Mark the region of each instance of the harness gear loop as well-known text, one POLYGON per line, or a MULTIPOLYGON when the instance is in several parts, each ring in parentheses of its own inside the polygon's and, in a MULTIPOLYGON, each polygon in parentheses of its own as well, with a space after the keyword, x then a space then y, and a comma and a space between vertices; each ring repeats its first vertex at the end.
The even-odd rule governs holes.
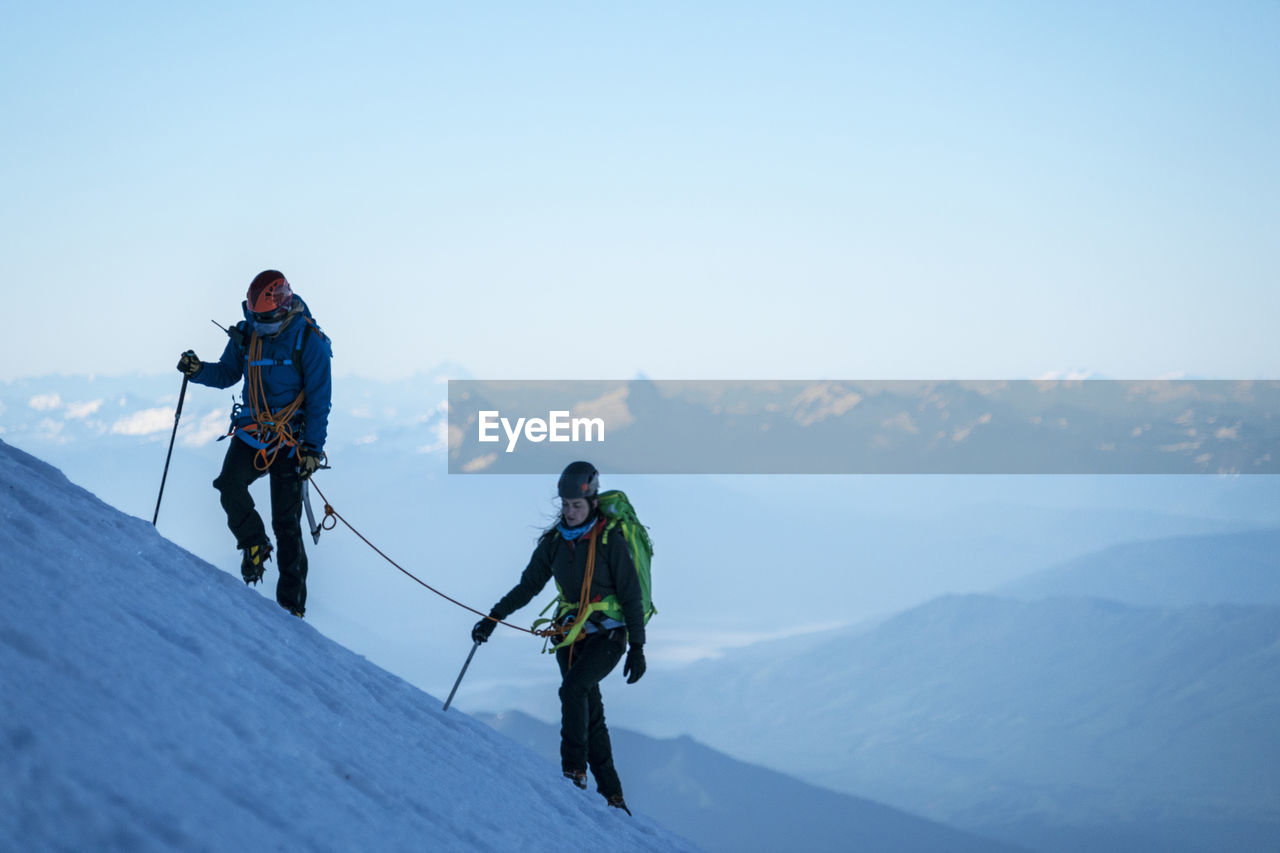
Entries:
POLYGON ((262 359, 262 339, 254 330, 248 345, 246 370, 249 388, 248 403, 254 422, 242 428, 242 433, 257 450, 254 460, 255 469, 265 471, 270 468, 282 448, 287 447, 289 457, 296 453, 297 443, 290 422, 303 404, 305 397, 305 389, 300 390, 296 398, 282 409, 272 412, 268 404, 262 377, 262 365, 277 362, 262 359))
POLYGON ((330 517, 336 520, 326 529, 332 529, 339 520, 360 539, 380 556, 402 573, 430 591, 452 603, 482 617, 522 632, 532 634, 531 630, 496 619, 481 611, 463 603, 434 588, 398 564, 369 540, 329 504, 327 498, 317 485, 313 476, 310 481, 311 485, 325 502, 325 519, 320 523, 323 525, 329 522, 330 517))

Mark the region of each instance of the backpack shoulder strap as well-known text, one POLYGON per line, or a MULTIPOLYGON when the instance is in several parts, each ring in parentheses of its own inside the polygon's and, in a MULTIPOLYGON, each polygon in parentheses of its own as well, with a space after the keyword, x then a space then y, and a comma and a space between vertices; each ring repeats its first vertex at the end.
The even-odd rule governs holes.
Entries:
POLYGON ((312 323, 310 318, 304 318, 305 322, 299 330, 295 338, 292 359, 293 363, 301 373, 301 359, 302 351, 305 345, 306 339, 312 327, 312 323))
POLYGON ((313 333, 322 341, 328 341, 327 337, 312 317, 303 315, 304 323, 295 337, 292 361, 301 375, 302 371, 302 352, 309 336, 313 333))
POLYGON ((601 545, 607 545, 609 533, 616 528, 618 528, 621 521, 620 517, 607 517, 608 519, 601 533, 601 545))

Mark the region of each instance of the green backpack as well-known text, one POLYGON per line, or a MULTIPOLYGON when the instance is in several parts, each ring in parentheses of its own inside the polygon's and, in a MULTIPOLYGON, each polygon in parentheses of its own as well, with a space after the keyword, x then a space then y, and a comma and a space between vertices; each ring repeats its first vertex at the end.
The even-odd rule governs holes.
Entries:
MULTIPOLYGON (((625 493, 619 490, 611 490, 599 494, 597 498, 600 512, 608 520, 601 534, 601 545, 606 544, 610 533, 616 531, 622 535, 628 544, 642 590, 643 612, 645 623, 656 613, 651 594, 651 562, 653 547, 647 529, 639 520, 625 493)), ((577 619, 575 625, 553 648, 558 649, 576 642, 585 627, 588 617, 597 612, 621 622, 626 620, 617 599, 613 594, 587 605, 586 612, 577 619)), ((557 595, 539 615, 543 617, 555 607, 555 615, 551 618, 539 618, 532 626, 535 631, 547 624, 559 624, 568 613, 576 609, 580 602, 568 600, 557 582, 557 595)))

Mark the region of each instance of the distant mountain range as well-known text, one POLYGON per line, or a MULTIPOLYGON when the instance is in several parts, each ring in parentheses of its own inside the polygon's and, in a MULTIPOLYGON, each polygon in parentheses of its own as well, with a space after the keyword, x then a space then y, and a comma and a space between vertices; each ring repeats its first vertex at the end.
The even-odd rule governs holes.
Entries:
MULTIPOLYGON (((1181 534, 1234 532, 1280 516, 1280 477, 1252 477, 624 477, 605 471, 605 485, 627 489, 654 537, 656 621, 651 642, 653 661, 668 667, 758 640, 889 615, 943 593, 980 592, 1101 548, 1181 534), (815 607, 809 595, 790 592, 793 576, 821 594, 826 606, 815 607)), ((346 517, 402 564, 442 590, 477 607, 487 607, 515 581, 538 532, 556 512, 552 477, 447 475, 443 445, 445 377, 466 371, 443 366, 398 383, 346 378, 338 382, 328 448, 333 469, 317 476, 317 486, 346 517)), ((6 439, 47 459, 111 504, 149 520, 153 513, 180 381, 172 375, 113 377, 48 376, 0 383, 0 425, 6 439)), ((427 689, 447 691, 465 648, 470 616, 414 585, 343 528, 323 534, 313 553, 311 619, 329 635, 427 689)), ((236 576, 238 559, 210 484, 221 463, 232 389, 224 390, 189 387, 159 520, 164 534, 236 576)), ((500 637, 490 645, 460 701, 465 707, 537 709, 513 700, 511 686, 546 671, 530 661, 526 642, 500 637)))
MULTIPOLYGON (((830 791, 766 769, 738 761, 687 738, 656 739, 617 727, 610 729, 616 761, 630 803, 712 853, 769 853, 798 849, 817 853, 859 850, 905 853, 968 853, 1012 851, 1018 848, 932 822, 870 801, 830 791)), ((518 712, 476 716, 517 743, 558 763, 559 728, 518 712)))
POLYGON ((1204 604, 1280 605, 1280 528, 1228 534, 1177 537, 1116 545, 1005 584, 998 589, 999 594, 1031 599, 1055 596, 1088 596, 1135 604, 1176 607, 1204 604))
MULTIPOLYGON (((746 638, 846 623, 911 607, 937 594, 981 591, 1104 547, 1179 534, 1233 532, 1280 516, 1280 477, 1173 477, 621 477, 605 471, 606 486, 628 488, 656 543, 655 597, 667 627, 689 620, 701 630, 746 638), (784 566, 797 566, 839 607, 819 613, 801 596, 774 596, 766 580, 784 566), (740 605, 708 609, 704 603, 733 588, 740 605)), ((450 591, 491 604, 523 566, 534 534, 554 513, 554 477, 447 475, 443 437, 445 378, 452 370, 444 366, 411 379, 392 383, 344 378, 337 387, 328 448, 333 467, 316 482, 340 510, 389 552, 427 570, 450 591)), ((44 377, 0 383, 0 427, 6 440, 48 459, 112 504, 149 519, 154 507, 181 378, 172 376, 44 377)), ((188 391, 161 514, 162 530, 218 566, 234 558, 210 483, 220 466, 232 392, 192 386, 188 391)), ((345 613, 380 587, 378 558, 342 530, 325 536, 317 553, 318 583, 333 582, 345 613)), ((385 614, 406 606, 398 578, 390 568, 393 587, 371 604, 385 614)), ((688 660, 723 646, 683 642, 677 654, 688 660)))
MULTIPOLYGON (((46 376, 0 383, 0 435, 12 443, 58 447, 76 444, 115 448, 169 442, 182 378, 176 371, 171 376, 135 375, 115 377, 77 376, 46 376)), ((330 416, 330 430, 335 447, 394 442, 402 453, 443 452, 446 420, 446 376, 461 369, 444 365, 410 379, 394 382, 357 381, 339 384, 341 391, 330 416)), ((240 386, 219 390, 189 383, 178 431, 178 446, 191 449, 208 446, 227 431, 233 398, 238 399, 240 386)))
POLYGON ((943 597, 872 626, 756 646, 686 668, 651 672, 647 698, 630 689, 614 691, 612 718, 654 734, 687 733, 730 755, 993 837, 1043 850, 1132 850, 1272 849, 1280 827, 1280 606, 1191 602, 1225 600, 1268 601, 1277 586, 1275 530, 1230 536, 1188 537, 1105 551, 1016 585, 1056 597, 1028 601, 977 595, 943 597), (1139 604, 1084 597, 1057 597, 1062 591, 1077 596, 1122 594, 1139 604))
POLYGON ((1280 474, 1280 381, 1065 381, 847 380, 671 381, 636 379, 613 381, 461 381, 450 386, 450 471, 555 474, 576 451, 557 440, 552 413, 558 412, 565 443, 571 421, 594 422, 600 439, 592 448, 601 469, 646 474, 1280 474), (521 443, 521 422, 541 422, 540 430, 521 443))

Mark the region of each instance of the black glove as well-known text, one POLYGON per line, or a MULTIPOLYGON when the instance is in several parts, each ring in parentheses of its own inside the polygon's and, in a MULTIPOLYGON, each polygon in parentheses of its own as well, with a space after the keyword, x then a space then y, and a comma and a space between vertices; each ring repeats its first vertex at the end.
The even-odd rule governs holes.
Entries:
POLYGON ((646 664, 643 652, 643 644, 632 644, 628 652, 623 671, 623 675, 628 677, 626 683, 632 684, 640 680, 646 670, 646 664))
POLYGON ((308 479, 321 465, 323 456, 321 452, 311 448, 302 448, 299 453, 298 463, 298 467, 300 478, 304 480, 308 479))
POLYGON ((182 354, 177 365, 178 370, 188 377, 192 377, 202 369, 202 363, 191 349, 182 354))
POLYGON ((476 623, 472 630, 471 635, 473 642, 482 643, 488 641, 498 623, 492 615, 483 619, 476 623))

